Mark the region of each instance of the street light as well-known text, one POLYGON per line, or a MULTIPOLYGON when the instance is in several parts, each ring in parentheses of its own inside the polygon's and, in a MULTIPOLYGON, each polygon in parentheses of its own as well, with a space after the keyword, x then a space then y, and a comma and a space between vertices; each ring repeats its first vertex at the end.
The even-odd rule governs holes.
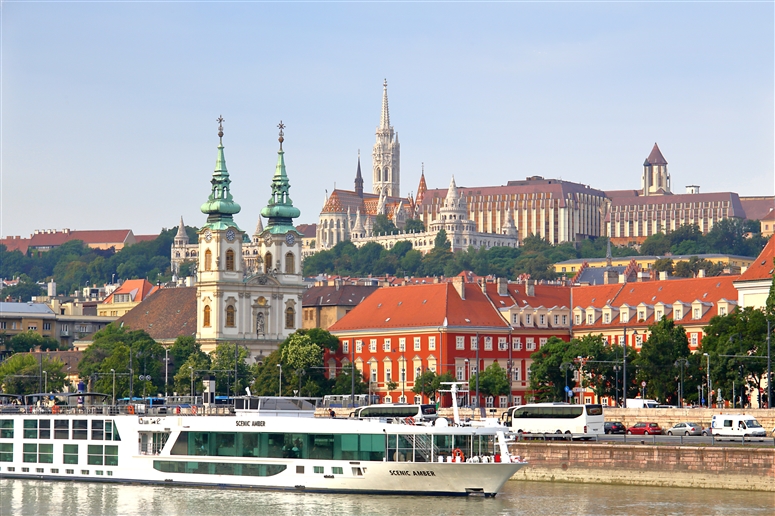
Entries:
POLYGON ((47 375, 48 377, 47 371, 44 370, 43 372, 44 378, 44 392, 46 392, 48 391, 47 386, 47 375))
POLYGON ((276 364, 279 369, 279 380, 278 397, 282 397, 282 365, 280 364, 276 364))
POLYGON ((615 381, 616 383, 615 387, 616 395, 615 400, 615 404, 617 407, 620 405, 619 394, 619 371, 621 371, 622 367, 618 365, 613 365, 613 369, 615 373, 615 381))
MULTIPOLYGON (((623 388, 623 408, 627 408, 627 327, 624 327, 623 344, 622 346, 623 350, 623 371, 622 375, 623 381, 622 380, 623 388)), ((638 335, 637 330, 633 330, 632 335, 638 335)))
POLYGON ((771 367, 771 349, 770 345, 771 339, 771 333, 770 320, 771 319, 767 318, 767 408, 772 407, 771 396, 772 395, 771 390, 772 374, 771 367))
POLYGON ((674 363, 675 367, 680 367, 680 377, 679 400, 679 407, 683 408, 684 387, 683 386, 684 378, 683 380, 684 372, 684 367, 689 364, 687 358, 680 358, 674 363))
POLYGON ((568 371, 573 365, 568 362, 563 362, 559 367, 561 371, 565 373, 565 382, 564 401, 568 402, 567 401, 569 396, 568 379, 568 371))
MULTIPOLYGON (((169 348, 165 347, 165 397, 167 397, 168 393, 168 373, 169 367, 168 356, 169 348)), ((114 396, 115 398, 115 393, 114 396)))
MULTIPOLYGON (((465 378, 466 382, 470 382, 470 363, 468 358, 466 358, 465 360, 464 358, 465 370, 465 378)), ((469 400, 469 406, 470 404, 470 392, 466 395, 469 400)))
POLYGON ((710 408, 712 403, 712 388, 710 372, 709 358, 709 353, 703 353, 707 360, 707 370, 706 368, 707 376, 707 381, 708 389, 707 387, 708 398, 707 407, 710 408))
POLYGON ((116 376, 115 375, 115 369, 112 368, 111 370, 113 382, 112 395, 112 403, 114 407, 115 405, 115 380, 116 376))

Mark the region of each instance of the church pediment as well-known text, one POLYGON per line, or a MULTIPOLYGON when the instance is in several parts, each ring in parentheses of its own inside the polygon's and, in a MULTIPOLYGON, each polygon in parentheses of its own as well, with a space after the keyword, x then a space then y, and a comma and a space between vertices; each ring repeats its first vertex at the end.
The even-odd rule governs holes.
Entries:
POLYGON ((274 286, 280 286, 280 283, 275 276, 270 274, 259 273, 253 275, 249 277, 245 280, 246 285, 251 286, 263 286, 267 285, 274 286))

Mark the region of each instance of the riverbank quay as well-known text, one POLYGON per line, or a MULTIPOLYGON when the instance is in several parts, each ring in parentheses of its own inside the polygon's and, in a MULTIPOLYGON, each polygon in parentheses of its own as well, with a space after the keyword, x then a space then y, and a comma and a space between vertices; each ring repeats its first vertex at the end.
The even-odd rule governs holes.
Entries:
POLYGON ((775 492, 775 449, 760 447, 685 446, 603 443, 520 442, 510 444, 510 454, 519 455, 530 464, 514 475, 513 480, 629 485, 758 491, 775 492))

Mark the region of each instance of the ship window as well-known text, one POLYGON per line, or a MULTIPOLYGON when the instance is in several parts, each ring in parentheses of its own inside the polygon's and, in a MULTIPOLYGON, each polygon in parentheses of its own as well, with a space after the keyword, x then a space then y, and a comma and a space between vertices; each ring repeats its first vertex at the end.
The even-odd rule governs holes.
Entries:
POLYGON ((339 475, 343 474, 343 468, 341 467, 332 467, 332 473, 335 474, 339 474, 339 475))
POLYGON ((0 462, 13 462, 13 443, 0 443, 0 462))
POLYGON ((324 467, 322 466, 314 466, 313 469, 314 473, 319 474, 323 474, 324 472, 324 467))
POLYGON ((78 464, 78 445, 68 444, 63 444, 63 464, 78 464))
POLYGON ((87 435, 87 420, 81 420, 77 419, 73 421, 72 439, 77 440, 86 440, 88 436, 87 435))
POLYGON ((38 439, 51 439, 51 420, 39 420, 39 434, 38 439))
POLYGON ((58 419, 54 421, 54 439, 62 439, 66 440, 69 439, 69 425, 70 421, 66 419, 58 419))
POLYGON ((34 419, 26 419, 23 423, 24 431, 22 436, 26 439, 37 439, 38 435, 38 420, 34 419))
POLYGON ((252 476, 264 477, 276 475, 283 472, 287 467, 286 465, 266 464, 213 463, 209 462, 164 461, 154 461, 153 466, 155 470, 168 473, 208 474, 227 475, 252 476))
POLYGON ((14 420, 10 419, 2 419, 0 422, 0 438, 6 439, 12 439, 14 436, 14 420))
POLYGON ((99 420, 95 419, 96 420, 92 420, 91 427, 92 425, 92 433, 91 440, 103 440, 104 432, 103 420, 99 420))
POLYGON ((103 465, 103 446, 99 445, 88 445, 88 450, 87 463, 90 465, 103 465))

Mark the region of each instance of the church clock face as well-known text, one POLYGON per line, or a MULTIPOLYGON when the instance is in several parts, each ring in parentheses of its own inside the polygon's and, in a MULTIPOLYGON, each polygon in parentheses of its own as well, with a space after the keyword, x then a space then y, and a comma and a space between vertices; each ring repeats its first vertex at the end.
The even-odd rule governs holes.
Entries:
POLYGON ((266 245, 270 245, 272 241, 272 235, 269 233, 268 233, 264 236, 264 240, 266 245))
POLYGON ((229 229, 226 233, 226 239, 230 242, 234 241, 234 240, 236 236, 235 232, 233 229, 229 229))
POLYGON ((295 235, 290 232, 286 234, 285 240, 287 245, 289 246, 293 246, 295 242, 295 235))
POLYGON ((212 234, 209 229, 205 231, 204 236, 204 237, 207 242, 210 242, 212 238, 212 234))

